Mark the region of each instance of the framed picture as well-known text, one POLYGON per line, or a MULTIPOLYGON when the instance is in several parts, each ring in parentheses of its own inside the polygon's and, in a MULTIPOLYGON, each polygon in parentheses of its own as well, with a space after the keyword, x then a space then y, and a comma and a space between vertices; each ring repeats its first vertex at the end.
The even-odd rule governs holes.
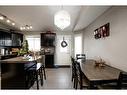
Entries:
POLYGON ((94 38, 97 39, 105 37, 108 37, 109 35, 109 23, 106 24, 94 30, 94 38))

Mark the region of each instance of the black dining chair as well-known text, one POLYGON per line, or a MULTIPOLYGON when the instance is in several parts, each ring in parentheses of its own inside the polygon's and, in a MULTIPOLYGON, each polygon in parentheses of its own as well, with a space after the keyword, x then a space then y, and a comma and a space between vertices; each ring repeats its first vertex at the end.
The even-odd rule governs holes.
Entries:
POLYGON ((76 84, 75 80, 76 76, 76 71, 75 60, 72 56, 71 58, 72 68, 71 67, 72 71, 72 76, 73 88, 75 88, 75 84, 76 84))
POLYGON ((120 72, 119 77, 117 81, 118 82, 109 83, 98 86, 98 88, 103 89, 127 89, 127 73, 125 72, 120 72))
POLYGON ((77 60, 80 59, 86 59, 86 55, 84 54, 76 54, 76 58, 77 60))
POLYGON ((117 84, 117 88, 120 89, 127 89, 127 73, 125 72, 120 72, 119 78, 117 84))
POLYGON ((87 79, 85 77, 81 70, 80 64, 76 61, 75 60, 76 70, 76 79, 75 77, 76 84, 75 88, 77 89, 79 84, 80 89, 86 88, 87 90, 89 88, 87 79))

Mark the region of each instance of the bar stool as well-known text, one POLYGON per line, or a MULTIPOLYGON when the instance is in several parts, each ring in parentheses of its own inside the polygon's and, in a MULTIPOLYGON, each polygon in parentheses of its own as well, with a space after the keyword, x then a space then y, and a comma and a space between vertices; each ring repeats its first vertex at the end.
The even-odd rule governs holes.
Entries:
POLYGON ((39 89, 39 80, 38 75, 40 77, 41 83, 41 87, 43 84, 43 77, 42 68, 42 64, 40 63, 29 63, 25 64, 25 80, 26 88, 28 88, 33 85, 36 80, 37 85, 37 89, 39 89))
POLYGON ((45 81, 46 80, 46 76, 45 67, 45 55, 42 55, 42 63, 41 61, 42 65, 42 69, 44 77, 45 81))
POLYGON ((41 55, 40 61, 39 59, 38 62, 39 63, 41 64, 42 72, 44 76, 45 81, 46 80, 46 76, 45 67, 45 55, 41 55))

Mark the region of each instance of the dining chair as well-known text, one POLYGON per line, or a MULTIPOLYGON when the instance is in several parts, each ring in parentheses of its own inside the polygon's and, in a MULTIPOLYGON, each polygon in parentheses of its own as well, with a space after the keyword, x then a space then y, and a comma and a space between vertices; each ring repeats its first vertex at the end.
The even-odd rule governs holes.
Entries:
POLYGON ((80 59, 86 59, 86 55, 84 54, 76 54, 76 58, 77 60, 80 59))
POLYGON ((80 88, 81 89, 85 88, 88 89, 89 88, 87 79, 85 77, 81 70, 80 63, 79 64, 76 60, 75 62, 76 68, 76 79, 75 77, 76 82, 76 86, 75 86, 77 90, 79 84, 80 88))
POLYGON ((117 81, 118 82, 109 83, 97 86, 99 87, 97 88, 104 89, 127 89, 127 73, 125 72, 120 72, 119 77, 117 81))
POLYGON ((127 89, 127 72, 120 72, 119 79, 117 83, 117 87, 120 89, 127 89))
POLYGON ((75 84, 76 84, 75 80, 76 76, 76 71, 75 60, 72 56, 71 58, 72 68, 71 67, 72 71, 72 76, 73 88, 75 88, 75 84))

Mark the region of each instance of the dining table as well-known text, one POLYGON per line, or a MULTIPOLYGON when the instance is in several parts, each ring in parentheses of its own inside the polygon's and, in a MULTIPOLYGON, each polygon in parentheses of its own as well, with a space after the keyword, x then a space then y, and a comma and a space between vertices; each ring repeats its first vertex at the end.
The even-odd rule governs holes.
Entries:
POLYGON ((95 63, 96 61, 92 59, 88 59, 84 60, 78 60, 76 61, 80 63, 81 70, 83 74, 88 81, 89 86, 91 89, 97 87, 99 85, 107 83, 117 82, 117 81, 119 77, 119 73, 120 75, 121 70, 114 67, 110 66, 106 64, 103 64, 103 66, 97 66, 95 63))

